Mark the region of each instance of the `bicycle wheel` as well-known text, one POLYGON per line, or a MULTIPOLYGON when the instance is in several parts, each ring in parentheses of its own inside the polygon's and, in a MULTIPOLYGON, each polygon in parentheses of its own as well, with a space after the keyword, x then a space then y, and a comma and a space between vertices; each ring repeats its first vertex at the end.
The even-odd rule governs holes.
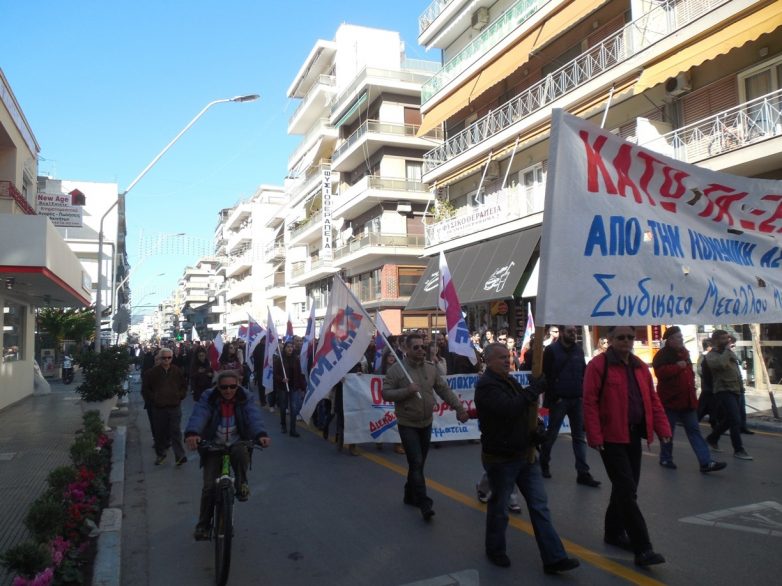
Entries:
POLYGON ((229 485, 219 487, 219 495, 216 501, 214 523, 215 557, 215 578, 217 586, 225 586, 228 579, 231 555, 231 543, 233 531, 232 525, 233 521, 232 511, 233 503, 233 488, 229 485))

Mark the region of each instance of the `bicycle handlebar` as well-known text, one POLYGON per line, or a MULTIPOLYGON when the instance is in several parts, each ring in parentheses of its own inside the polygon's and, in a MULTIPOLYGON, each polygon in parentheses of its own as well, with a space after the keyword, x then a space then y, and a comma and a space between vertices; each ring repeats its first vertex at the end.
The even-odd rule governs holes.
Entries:
POLYGON ((222 444, 207 440, 200 440, 198 443, 198 448, 213 453, 230 453, 230 450, 235 446, 243 446, 251 450, 255 449, 259 450, 263 450, 263 448, 259 443, 254 440, 240 440, 230 445, 222 444))

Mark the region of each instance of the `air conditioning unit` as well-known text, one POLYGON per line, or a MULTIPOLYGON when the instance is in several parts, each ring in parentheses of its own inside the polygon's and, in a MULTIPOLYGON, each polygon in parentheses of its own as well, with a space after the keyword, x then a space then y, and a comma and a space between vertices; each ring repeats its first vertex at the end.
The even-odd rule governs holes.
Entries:
POLYGON ((480 7, 472 14, 471 27, 476 30, 481 30, 486 27, 489 23, 489 9, 486 7, 480 7))
POLYGON ((488 163, 488 167, 486 171, 485 178, 486 181, 492 181, 498 179, 500 174, 500 168, 499 161, 492 161, 488 163))
POLYGON ((665 83, 665 91, 669 96, 678 97, 692 90, 691 79, 689 73, 685 72, 677 75, 677 76, 668 78, 665 83))

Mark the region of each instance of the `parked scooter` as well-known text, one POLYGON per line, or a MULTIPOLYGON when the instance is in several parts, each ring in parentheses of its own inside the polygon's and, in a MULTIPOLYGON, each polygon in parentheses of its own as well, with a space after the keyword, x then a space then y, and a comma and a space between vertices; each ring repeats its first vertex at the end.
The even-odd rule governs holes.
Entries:
POLYGON ((66 353, 63 358, 62 373, 62 382, 65 384, 69 384, 73 382, 74 378, 73 360, 71 356, 66 353))

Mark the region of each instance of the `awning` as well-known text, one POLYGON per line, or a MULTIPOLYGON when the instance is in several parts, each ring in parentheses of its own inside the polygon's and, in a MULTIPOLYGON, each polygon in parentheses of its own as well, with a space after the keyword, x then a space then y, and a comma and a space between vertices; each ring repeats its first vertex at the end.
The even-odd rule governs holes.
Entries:
POLYGON ((686 47, 680 47, 668 57, 645 69, 636 87, 636 93, 639 93, 704 62, 715 58, 773 31, 782 26, 782 2, 776 1, 719 30, 713 32, 699 41, 686 47))
MULTIPOLYGON (((539 241, 541 228, 538 226, 460 249, 444 253, 461 303, 468 304, 510 298, 519 284, 520 280, 539 241)), ((439 270, 439 257, 432 257, 406 307, 407 310, 433 309, 437 307, 439 270)))
POLYGON ((516 44, 469 79, 453 93, 424 114, 423 120, 417 134, 419 138, 468 105, 490 88, 506 79, 510 74, 527 64, 531 52, 538 50, 586 17, 609 0, 585 0, 571 3, 555 14, 551 15, 539 26, 532 30, 516 44))
POLYGON ((334 128, 339 128, 348 121, 348 120, 358 109, 361 105, 367 101, 368 96, 366 90, 358 99, 348 111, 344 114, 334 126, 334 128))

